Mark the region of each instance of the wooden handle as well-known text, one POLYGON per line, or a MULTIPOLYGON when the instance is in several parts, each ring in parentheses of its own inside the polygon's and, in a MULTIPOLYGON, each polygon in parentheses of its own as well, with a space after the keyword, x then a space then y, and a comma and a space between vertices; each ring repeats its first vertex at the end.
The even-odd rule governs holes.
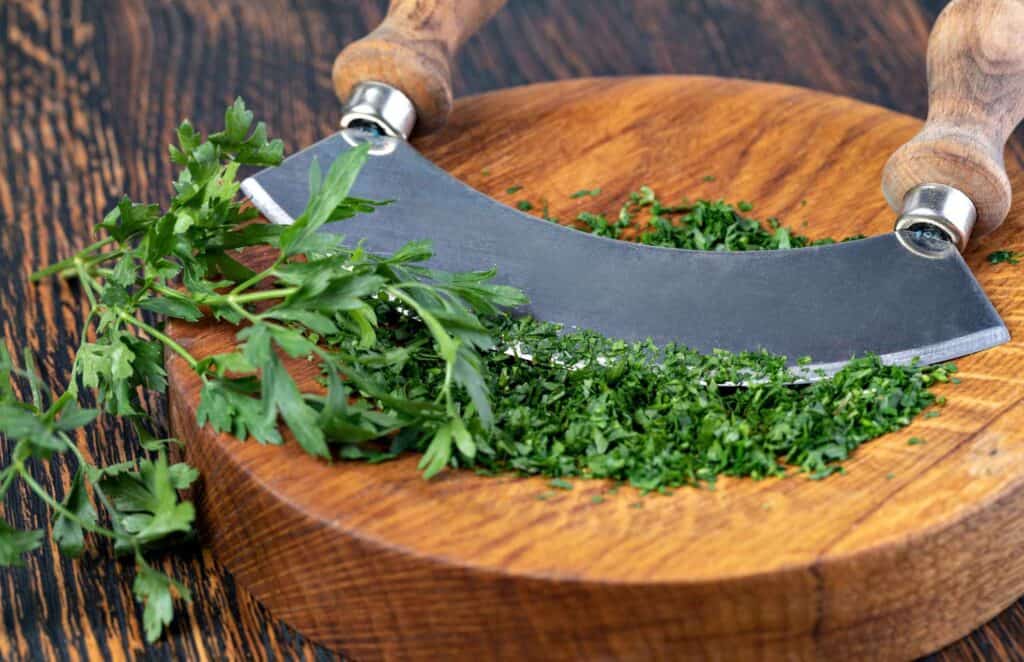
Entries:
POLYGON ((944 184, 957 188, 970 198, 978 212, 975 234, 980 236, 992 231, 1003 222, 1011 205, 1011 186, 1005 170, 1003 152, 1009 136, 1024 117, 1024 0, 953 0, 940 15, 930 37, 927 55, 929 94, 929 113, 924 129, 890 157, 883 174, 883 190, 890 205, 899 212, 906 193, 916 185, 928 183, 944 184))
POLYGON ((392 0, 386 18, 372 33, 348 46, 337 56, 333 68, 333 84, 339 97, 344 103, 357 83, 370 80, 386 83, 400 90, 412 101, 416 111, 418 133, 427 133, 437 130, 445 124, 452 105, 452 84, 451 69, 454 56, 461 45, 504 5, 505 0, 392 0))

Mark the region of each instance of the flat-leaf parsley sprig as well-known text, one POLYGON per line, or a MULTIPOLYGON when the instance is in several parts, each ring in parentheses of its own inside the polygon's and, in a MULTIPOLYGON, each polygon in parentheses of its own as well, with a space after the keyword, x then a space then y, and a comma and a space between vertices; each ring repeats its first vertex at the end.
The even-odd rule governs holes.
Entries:
MULTIPOLYGON (((113 539, 117 552, 134 555, 137 567, 134 594, 143 603, 146 638, 154 641, 171 620, 173 598, 191 599, 187 589, 146 562, 146 550, 193 533, 194 507, 177 494, 198 478, 193 467, 168 461, 167 440, 152 439, 146 432, 145 392, 165 391, 164 351, 179 355, 202 379, 199 422, 267 443, 282 443, 278 425, 281 419, 306 451, 328 458, 328 441, 341 440, 356 444, 399 431, 427 450, 422 468, 431 476, 453 461, 453 445, 466 457, 474 456, 470 429, 483 430, 492 420, 481 353, 494 344, 480 317, 525 301, 517 290, 488 283, 494 273, 438 274, 417 265, 431 256, 428 243, 414 243, 386 258, 338 246, 336 238, 316 232, 321 225, 374 210, 376 203, 347 196, 367 153, 358 148, 337 159, 324 177, 314 171, 310 205, 291 227, 253 223, 258 214, 239 195, 238 171, 241 166, 271 166, 280 162, 283 150, 239 99, 226 112, 225 129, 204 138, 186 121, 179 127, 170 158, 181 167, 167 208, 122 199, 96 228, 101 238, 81 251, 32 275, 35 281, 52 275, 76 280, 88 304, 71 377, 62 393, 49 393, 30 365, 18 368, 5 348, 0 353, 0 434, 14 444, 9 464, 0 469, 0 502, 19 482, 55 512, 51 533, 64 555, 81 555, 88 534, 113 539), (73 441, 74 431, 95 421, 101 413, 126 418, 136 426, 148 458, 102 468, 91 464, 73 441), (200 359, 166 334, 158 318, 197 321, 209 315, 237 326, 238 350, 200 359), (417 353, 444 364, 445 377, 433 394, 386 389, 384 376, 417 353), (79 468, 63 496, 50 493, 34 479, 29 464, 48 460, 56 453, 71 453, 79 468), (318 359, 325 373, 326 394, 301 392, 278 354, 318 359), (381 352, 376 339, 381 319, 396 319, 426 337, 404 349, 381 352), (270 247, 278 253, 271 266, 256 273, 238 259, 239 253, 257 246, 270 247), (94 391, 96 409, 80 406, 80 389, 94 391)), ((19 531, 0 519, 0 565, 16 565, 43 541, 44 531, 19 531)))
MULTIPOLYGON (((263 123, 252 127, 252 116, 239 100, 227 111, 225 129, 203 141, 187 121, 178 130, 181 149, 172 149, 172 158, 183 167, 175 186, 176 193, 167 209, 123 199, 96 229, 102 238, 70 257, 33 274, 33 281, 54 275, 77 280, 88 304, 70 377, 62 392, 50 392, 33 369, 31 354, 26 354, 23 367, 18 367, 0 342, 0 432, 13 446, 8 464, 0 470, 0 503, 19 482, 53 511, 51 534, 62 554, 75 558, 83 553, 87 534, 112 539, 116 552, 133 556, 137 571, 132 591, 142 604, 146 639, 154 641, 173 617, 172 599, 191 599, 188 589, 146 562, 147 550, 193 533, 194 507, 178 495, 197 478, 197 472, 186 464, 169 462, 166 441, 146 435, 145 391, 163 392, 166 384, 163 363, 164 346, 183 354, 181 347, 162 332, 149 313, 192 319, 200 317, 196 296, 188 292, 189 285, 206 282, 206 277, 229 272, 235 262, 228 256, 229 242, 252 243, 259 239, 239 226, 255 215, 235 201, 238 187, 234 177, 240 165, 272 165, 281 161, 282 142, 268 140, 263 123), (94 466, 74 442, 73 432, 95 421, 101 413, 119 416, 134 423, 148 457, 107 467, 94 466), (52 494, 34 479, 30 464, 50 460, 54 454, 71 454, 78 468, 62 497, 52 494), (85 408, 79 404, 81 388, 94 391, 97 409, 85 408), (27 390, 31 397, 23 399, 18 394, 27 390), (184 281, 185 291, 175 286, 184 281)), ((42 544, 44 531, 19 531, 0 519, 0 565, 21 565, 25 554, 42 544)))

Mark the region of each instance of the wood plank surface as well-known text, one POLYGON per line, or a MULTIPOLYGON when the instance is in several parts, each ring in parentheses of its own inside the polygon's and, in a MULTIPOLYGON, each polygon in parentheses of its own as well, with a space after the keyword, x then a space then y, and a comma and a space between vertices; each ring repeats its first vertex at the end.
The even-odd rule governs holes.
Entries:
MULTIPOLYGON (((3 0, 0 4, 0 302, 0 333, 12 348, 33 347, 44 371, 56 384, 67 374, 80 320, 79 292, 59 284, 30 289, 24 277, 27 271, 85 244, 88 229, 123 191, 139 199, 156 199, 167 194, 172 170, 164 152, 178 121, 187 116, 200 126, 216 126, 225 105, 240 93, 292 151, 333 129, 338 115, 329 72, 339 48, 371 29, 383 17, 384 1, 263 0, 3 0)), ((770 0, 754 3, 725 0, 653 0, 565 2, 558 0, 513 0, 460 55, 454 81, 457 95, 531 82, 580 76, 655 73, 702 73, 786 82, 848 95, 922 117, 925 111, 924 48, 930 24, 944 3, 877 0, 770 0)), ((276 622, 197 546, 166 562, 193 589, 196 599, 160 644, 144 649, 138 610, 121 575, 129 570, 102 548, 84 562, 66 562, 48 546, 23 569, 0 571, 0 659, 108 659, 331 658, 330 654, 276 622)), ((935 659, 1024 659, 1024 605, 1019 603, 965 639, 940 652, 935 659)), ((136 452, 130 433, 108 425, 83 440, 94 457, 116 462, 136 452)), ((45 513, 18 491, 5 503, 4 516, 23 528, 44 526, 45 513)), ((45 484, 68 483, 71 467, 59 464, 37 476, 45 484)), ((1024 160, 1020 139, 1011 144, 1011 159, 1024 160)))

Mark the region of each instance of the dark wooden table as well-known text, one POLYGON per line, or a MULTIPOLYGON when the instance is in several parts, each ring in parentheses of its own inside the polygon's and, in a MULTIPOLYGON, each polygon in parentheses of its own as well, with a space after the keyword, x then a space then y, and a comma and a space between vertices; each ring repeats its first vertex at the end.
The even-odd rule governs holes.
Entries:
MULTIPOLYGON (((329 80, 332 58, 343 45, 370 30, 382 17, 386 0, 0 0, 0 333, 13 348, 32 346, 47 378, 57 385, 67 375, 80 321, 79 293, 65 286, 46 285, 33 289, 26 282, 27 271, 65 255, 86 242, 88 230, 124 191, 139 200, 164 200, 173 173, 164 148, 181 118, 189 117, 200 127, 217 126, 226 103, 241 94, 292 151, 333 130, 339 113, 329 80)), ((655 73, 698 73, 787 82, 851 96, 922 117, 926 110, 924 53, 929 27, 945 2, 939 0, 514 0, 463 50, 456 75, 457 95, 558 78, 655 73)), ((47 546, 22 569, 0 571, 0 659, 333 658, 331 654, 275 620, 198 546, 164 560, 165 566, 192 587, 196 599, 159 644, 144 647, 140 613, 131 596, 128 565, 114 560, 105 546, 93 551, 84 562, 68 562, 47 546)), ((1019 602, 988 624, 937 654, 933 659, 1024 659, 1024 602, 1019 602)), ((81 439, 97 459, 119 462, 137 452, 131 433, 109 426, 81 439)), ((3 504, 3 516, 19 527, 45 527, 47 514, 17 490, 3 504)), ((71 467, 59 462, 38 476, 46 484, 69 481, 71 467)), ((1024 144, 1019 133, 1010 157, 1024 160, 1024 144)), ((10 447, 0 442, 4 463, 10 447)))

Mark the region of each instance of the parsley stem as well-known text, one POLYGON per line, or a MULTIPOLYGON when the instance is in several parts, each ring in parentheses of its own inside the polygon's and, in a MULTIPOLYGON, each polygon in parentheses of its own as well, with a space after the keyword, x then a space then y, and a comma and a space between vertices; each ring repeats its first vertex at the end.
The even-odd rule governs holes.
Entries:
POLYGON ((456 417, 456 413, 454 401, 452 395, 452 384, 454 373, 454 361, 446 362, 444 383, 442 387, 442 392, 445 399, 446 412, 449 417, 456 417))
POLYGON ((31 348, 25 347, 23 353, 23 358, 33 404, 37 411, 42 411, 42 397, 40 387, 40 382, 35 372, 35 364, 31 348))
POLYGON ((102 288, 98 287, 94 279, 92 279, 86 271, 82 262, 76 256, 74 267, 78 275, 90 304, 91 309, 96 309, 98 304, 93 292, 93 289, 101 290, 102 288))
MULTIPOLYGON (((129 536, 123 529, 116 515, 117 511, 100 485, 98 480, 92 480, 88 471, 85 474, 86 478, 92 486, 94 494, 99 500, 110 515, 110 519, 115 531, 125 537, 125 539, 131 539, 133 547, 138 551, 138 545, 136 541, 129 536)), ((73 442, 69 438, 65 438, 65 445, 76 457, 80 465, 95 468, 95 467, 85 456, 81 449, 73 442)))
MULTIPOLYGON (((240 315, 251 323, 256 324, 262 321, 260 318, 253 314, 233 299, 229 297, 227 301, 228 305, 240 315)), ((270 323, 265 323, 269 326, 277 326, 270 323)))
MULTIPOLYGON (((98 481, 88 480, 92 486, 94 494, 101 503, 107 512, 115 531, 131 541, 137 553, 139 548, 137 541, 124 531, 123 527, 117 516, 117 511, 114 507, 105 491, 103 490, 98 481)), ((85 462, 80 451, 75 453, 80 458, 80 462, 85 462)), ((79 449, 75 448, 76 452, 79 449)))
MULTIPOLYGON (((107 261, 120 257, 127 252, 123 249, 99 254, 86 258, 77 258, 83 266, 90 268, 107 261)), ((108 277, 113 273, 113 269, 105 268, 98 268, 95 273, 108 277)))
POLYGON ((68 402, 73 399, 74 395, 71 390, 65 390, 51 405, 44 413, 44 419, 48 421, 52 421, 68 402))
MULTIPOLYGON (((451 337, 437 318, 424 308, 399 285, 395 285, 385 288, 390 295, 411 307, 420 317, 434 338, 440 353, 445 362, 445 376, 438 399, 444 398, 447 415, 453 418, 457 416, 452 393, 452 384, 454 376, 454 368, 457 360, 458 340, 451 337)), ((410 287, 422 285, 414 281, 406 285, 410 287)))
POLYGON ((0 484, 0 503, 2 503, 6 493, 12 484, 17 474, 15 471, 9 469, 1 473, 3 478, 0 484))
POLYGON ((131 315, 122 312, 119 316, 122 320, 144 331, 184 358, 190 367, 194 370, 198 369, 199 362, 182 346, 165 334, 154 327, 139 319, 131 315))
POLYGON ((264 279, 271 276, 276 268, 284 261, 285 256, 282 252, 277 258, 273 264, 260 272, 255 274, 232 289, 228 296, 234 296, 254 285, 264 279))
POLYGON ((257 291, 245 294, 229 294, 224 300, 240 304, 279 298, 285 298, 293 294, 299 290, 298 287, 283 288, 257 291))
POLYGON ((124 249, 98 254, 87 259, 83 259, 82 262, 85 266, 90 267, 120 257, 126 253, 124 249))
MULTIPOLYGON (((228 305, 241 304, 274 299, 283 299, 299 291, 300 287, 288 287, 275 289, 261 290, 243 294, 236 294, 230 293, 225 295, 215 294, 202 296, 197 302, 204 304, 224 304, 228 305)), ((183 296, 181 291, 156 283, 152 283, 150 288, 154 291, 167 296, 178 297, 183 296)))
POLYGON ((75 353, 75 357, 72 364, 69 379, 64 391, 53 403, 46 413, 47 420, 52 420, 63 408, 69 400, 77 400, 78 394, 78 385, 76 379, 78 372, 82 354, 81 347, 87 340, 87 333, 90 326, 96 313, 95 310, 90 310, 86 316, 81 329, 79 337, 79 348, 75 353))
MULTIPOLYGON (((65 271, 76 271, 75 266, 82 261, 83 257, 100 249, 116 241, 114 237, 108 237, 90 245, 83 249, 73 256, 50 265, 31 274, 29 279, 33 282, 37 282, 50 275, 59 274, 63 277, 65 271)), ((107 259, 104 255, 103 259, 107 259)))
POLYGON ((56 512, 69 519, 90 532, 110 538, 122 539, 134 543, 131 537, 92 523, 80 518, 55 499, 34 479, 21 462, 16 462, 13 466, 18 475, 30 488, 35 494, 56 512))
MULTIPOLYGON (((178 298, 182 297, 184 293, 178 289, 164 285, 159 282, 153 281, 147 281, 146 287, 151 290, 167 297, 178 298)), ((219 302, 223 298, 218 295, 205 295, 197 292, 195 302, 199 304, 214 303, 219 302)), ((113 272, 103 274, 107 277, 113 272)))
POLYGON ((80 464, 92 466, 90 462, 88 462, 81 451, 75 443, 68 437, 65 441, 65 445, 76 457, 80 464))

